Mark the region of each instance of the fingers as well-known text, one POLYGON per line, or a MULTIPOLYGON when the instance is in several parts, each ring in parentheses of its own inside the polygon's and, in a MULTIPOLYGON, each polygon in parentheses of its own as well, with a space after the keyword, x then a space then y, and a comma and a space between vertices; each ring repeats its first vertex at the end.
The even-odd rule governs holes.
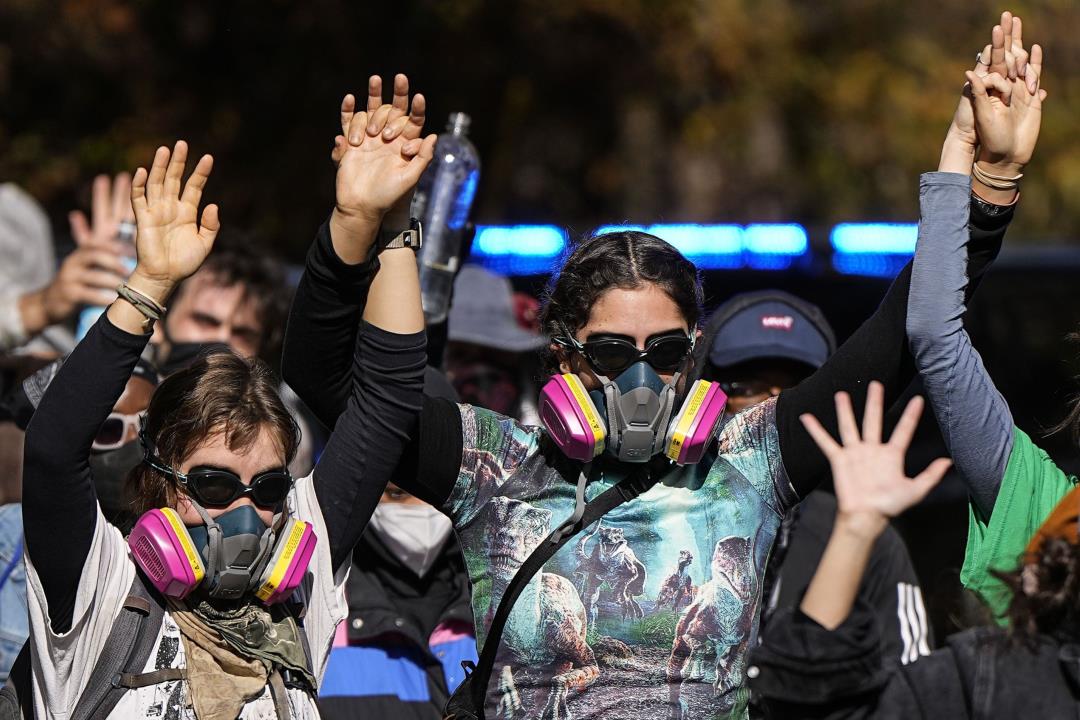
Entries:
POLYGON ((909 507, 916 505, 923 500, 926 496, 942 479, 952 465, 952 461, 947 458, 940 458, 935 460, 923 471, 912 480, 913 491, 909 507))
POLYGON ((382 105, 382 80, 380 76, 376 75, 369 76, 368 88, 367 113, 371 114, 382 105))
POLYGON ((108 175, 101 174, 95 177, 92 186, 91 209, 91 220, 94 225, 108 221, 111 215, 110 210, 110 197, 111 183, 108 175))
POLYGON ((181 190, 181 185, 185 168, 188 150, 187 143, 179 139, 175 144, 171 158, 166 170, 164 186, 164 198, 173 199, 179 198, 181 190))
POLYGON ((335 165, 339 164, 345 152, 347 144, 346 137, 339 135, 334 138, 334 146, 332 150, 331 158, 335 165))
POLYGON ((1013 42, 1012 38, 1013 22, 1012 14, 1008 11, 1004 11, 1001 17, 1001 25, 1003 32, 1003 45, 1005 52, 1006 75, 1009 79, 1013 79, 1017 78, 1016 71, 1015 59, 1012 54, 1013 42))
POLYGON ((808 433, 818 446, 826 457, 831 460, 842 452, 842 448, 831 436, 814 416, 808 413, 800 415, 799 419, 808 433))
POLYGON ((212 246, 217 236, 220 229, 219 207, 215 204, 210 204, 203 210, 199 233, 200 237, 210 246, 212 246))
POLYGON ((409 123, 409 118, 406 114, 388 122, 382 134, 384 140, 388 142, 392 141, 402 134, 409 123))
POLYGON ((1026 74, 1025 78, 1028 90, 1034 95, 1040 86, 1043 61, 1043 50, 1040 44, 1036 44, 1032 46, 1026 74))
POLYGON ((864 441, 879 443, 882 437, 882 423, 884 399, 884 390, 882 384, 877 381, 873 381, 869 384, 864 412, 862 437, 864 441))
POLYGON ((72 235, 76 245, 80 247, 88 245, 92 243, 92 235, 90 226, 86 216, 83 212, 75 210, 69 213, 68 217, 72 235))
POLYGON ((201 200, 202 194, 213 168, 213 160, 212 156, 208 154, 204 154, 200 159, 184 187, 183 194, 180 200, 197 208, 201 200))
POLYGON ((969 71, 966 74, 975 111, 976 119, 989 117, 993 112, 989 95, 984 80, 993 76, 1000 77, 997 73, 990 73, 984 79, 969 71))
POLYGON ((112 219, 116 222, 130 221, 133 217, 130 197, 131 181, 131 176, 126 172, 121 172, 117 174, 113 183, 112 204, 112 219))
POLYGON ((923 397, 916 396, 909 401, 887 444, 904 453, 910 444, 916 430, 924 405, 923 397))
POLYGON ((350 93, 343 98, 340 109, 340 117, 341 129, 343 136, 348 134, 351 121, 356 109, 356 101, 355 96, 350 93))
POLYGON ((88 266, 93 266, 105 272, 112 278, 100 287, 113 288, 128 275, 129 270, 119 255, 106 250, 80 250, 79 261, 88 266))
POLYGON ((986 75, 989 71, 992 46, 988 43, 978 55, 973 71, 980 76, 986 75))
POLYGON ((405 130, 404 136, 409 140, 420 138, 426 119, 426 98, 421 94, 416 94, 413 98, 408 124, 405 130))
POLYGON ((136 221, 140 222, 139 218, 148 212, 148 203, 146 193, 148 178, 148 174, 145 168, 139 167, 136 171, 132 179, 131 194, 131 203, 136 217, 136 221))
POLYGON ((431 134, 424 139, 418 154, 418 157, 422 158, 425 162, 425 165, 433 159, 434 159, 435 150, 438 137, 436 134, 431 134))
POLYGON ((393 109, 392 105, 381 105, 376 109, 374 113, 369 112, 369 120, 367 128, 367 134, 372 137, 378 136, 384 129, 393 109))
POLYGON ((367 112, 355 113, 346 134, 350 145, 357 147, 361 145, 365 136, 368 116, 367 112))
POLYGON ((995 25, 992 31, 990 63, 989 71, 1002 73, 1006 72, 1005 53, 1004 32, 1001 25, 995 25))
POLYGON ((161 146, 156 151, 146 184, 145 190, 146 194, 146 199, 148 203, 154 203, 163 196, 163 184, 167 167, 170 159, 170 152, 167 147, 161 146))
POLYGON ((395 112, 395 117, 409 114, 409 103, 408 99, 409 87, 409 82, 407 76, 399 73, 395 76, 394 81, 392 105, 395 112))
POLYGON ((1014 15, 1013 19, 1012 30, 1012 42, 1014 47, 1021 50, 1023 49, 1022 30, 1022 22, 1020 17, 1014 15))
POLYGON ((88 287, 101 290, 114 290, 118 285, 124 281, 124 275, 120 275, 102 270, 90 269, 81 271, 79 279, 81 283, 88 287))
POLYGON ((998 73, 990 73, 981 79, 987 92, 994 92, 1002 102, 1008 106, 1011 102, 1011 96, 1013 89, 1013 84, 998 73))
POLYGON ((860 443, 859 433, 849 393, 841 391, 835 394, 835 404, 839 431, 842 444, 846 447, 860 443))

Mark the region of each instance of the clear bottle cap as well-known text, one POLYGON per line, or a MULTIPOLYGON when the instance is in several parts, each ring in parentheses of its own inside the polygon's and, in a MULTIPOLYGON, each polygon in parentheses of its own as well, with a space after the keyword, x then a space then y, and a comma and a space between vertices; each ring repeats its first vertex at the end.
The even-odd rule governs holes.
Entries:
POLYGON ((447 125, 447 131, 455 135, 462 135, 466 134, 471 124, 471 118, 467 113, 461 112, 450 113, 447 125))

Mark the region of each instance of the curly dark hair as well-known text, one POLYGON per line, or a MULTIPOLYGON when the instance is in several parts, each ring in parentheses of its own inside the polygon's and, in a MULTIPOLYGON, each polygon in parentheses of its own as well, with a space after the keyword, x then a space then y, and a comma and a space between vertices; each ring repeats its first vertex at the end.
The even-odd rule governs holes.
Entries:
MULTIPOLYGON (((563 336, 567 332, 574 333, 587 323, 593 305, 603 293, 612 288, 633 289, 651 282, 663 291, 677 304, 691 331, 695 329, 702 315, 703 292, 699 270, 673 246, 658 237, 638 231, 619 231, 587 237, 576 243, 558 271, 551 278, 545 290, 540 317, 542 331, 549 337, 563 336)), ((543 355, 544 372, 549 374, 558 372, 558 359, 549 347, 543 355)))
MULTIPOLYGON (((293 459, 300 440, 299 428, 277 393, 277 381, 265 363, 255 358, 245 359, 228 350, 220 350, 203 356, 189 366, 170 375, 155 390, 146 414, 143 431, 159 458, 171 467, 177 468, 203 443, 218 433, 224 433, 228 447, 233 450, 245 450, 255 443, 263 429, 269 430, 283 453, 286 464, 293 459)), ((175 507, 180 489, 177 480, 140 463, 128 474, 126 491, 135 518, 151 508, 175 507)))
POLYGON ((1039 634, 1049 636, 1060 642, 1077 642, 1080 638, 1080 546, 1062 538, 1048 538, 1042 544, 1037 554, 1012 572, 994 572, 996 576, 1012 590, 1013 597, 1008 609, 1008 615, 1014 636, 1021 640, 1032 641, 1039 634))

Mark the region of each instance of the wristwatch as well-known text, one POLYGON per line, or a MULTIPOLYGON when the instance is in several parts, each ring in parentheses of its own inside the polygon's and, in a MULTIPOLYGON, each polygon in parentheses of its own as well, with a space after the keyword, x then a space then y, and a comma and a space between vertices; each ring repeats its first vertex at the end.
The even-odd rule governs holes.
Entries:
POLYGON ((380 228, 377 243, 379 250, 408 247, 417 252, 422 246, 422 228, 421 223, 416 217, 411 217, 409 221, 409 229, 401 231, 389 230, 380 228))

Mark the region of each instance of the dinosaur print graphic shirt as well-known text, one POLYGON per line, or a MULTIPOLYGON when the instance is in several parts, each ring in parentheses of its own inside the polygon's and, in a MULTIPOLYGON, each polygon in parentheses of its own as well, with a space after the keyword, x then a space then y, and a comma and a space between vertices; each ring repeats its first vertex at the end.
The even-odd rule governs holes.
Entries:
MULTIPOLYGON (((798 500, 783 469, 774 419, 775 401, 767 401, 731 419, 721 431, 713 452, 697 465, 676 469, 640 497, 619 506, 565 544, 531 581, 516 602, 506 626, 488 691, 486 717, 501 720, 528 718, 590 720, 626 718, 746 718, 748 693, 744 687, 747 653, 755 643, 761 583, 767 556, 784 512, 798 500)), ((573 512, 579 466, 564 461, 541 430, 479 408, 461 405, 464 455, 457 482, 443 509, 454 521, 473 586, 473 608, 480 645, 505 589, 519 567, 544 538, 573 512)), ((590 500, 623 478, 614 476, 620 466, 613 464, 591 478, 585 497, 590 500)))

